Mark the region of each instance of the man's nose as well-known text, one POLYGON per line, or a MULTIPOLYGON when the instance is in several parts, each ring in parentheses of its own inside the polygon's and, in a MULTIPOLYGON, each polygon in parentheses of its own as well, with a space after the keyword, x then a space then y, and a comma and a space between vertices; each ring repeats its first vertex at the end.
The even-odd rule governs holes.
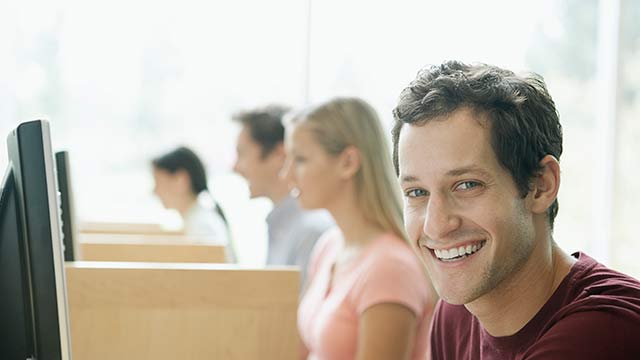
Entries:
POLYGON ((445 237, 452 232, 458 229, 461 225, 461 219, 455 212, 454 207, 450 200, 444 196, 434 195, 432 194, 427 205, 423 226, 423 233, 428 237, 435 240, 444 238, 445 237))

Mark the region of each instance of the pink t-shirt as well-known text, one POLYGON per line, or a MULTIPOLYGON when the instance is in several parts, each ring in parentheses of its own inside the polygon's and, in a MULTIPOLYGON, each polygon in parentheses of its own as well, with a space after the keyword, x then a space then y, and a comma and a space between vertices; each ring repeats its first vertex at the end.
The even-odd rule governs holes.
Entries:
POLYGON ((314 249, 309 266, 309 274, 310 284, 300 304, 298 312, 298 326, 302 340, 309 351, 309 359, 317 360, 324 359, 331 360, 354 359, 357 349, 359 316, 368 308, 376 304, 387 303, 401 304, 415 313, 417 319, 416 332, 411 359, 425 359, 428 349, 429 320, 434 306, 427 278, 419 259, 407 243, 391 234, 383 235, 365 248, 361 254, 342 270, 339 278, 330 289, 331 270, 343 242, 341 231, 330 231, 321 238, 314 249))

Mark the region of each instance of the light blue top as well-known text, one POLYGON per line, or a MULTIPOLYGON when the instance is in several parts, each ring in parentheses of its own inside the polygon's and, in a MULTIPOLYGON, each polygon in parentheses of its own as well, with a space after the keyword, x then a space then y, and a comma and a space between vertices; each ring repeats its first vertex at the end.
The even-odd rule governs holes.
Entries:
POLYGON ((268 227, 268 248, 267 265, 296 265, 300 267, 301 275, 301 284, 305 283, 308 262, 312 250, 318 238, 328 229, 334 225, 331 215, 326 210, 317 210, 309 211, 301 209, 296 198, 289 196, 274 206, 266 220, 268 227))

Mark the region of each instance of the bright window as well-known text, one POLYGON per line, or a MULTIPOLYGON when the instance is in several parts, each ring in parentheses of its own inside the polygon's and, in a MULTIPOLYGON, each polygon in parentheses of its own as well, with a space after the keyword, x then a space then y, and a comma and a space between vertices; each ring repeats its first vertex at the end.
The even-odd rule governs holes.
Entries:
MULTIPOLYGON (((564 129, 560 207, 554 237, 566 251, 583 250, 613 267, 640 278, 640 267, 634 256, 640 249, 636 236, 640 229, 635 214, 640 212, 640 192, 637 187, 640 128, 636 120, 640 111, 640 29, 640 7, 636 1, 575 0, 524 2, 501 0, 473 1, 438 1, 400 0, 392 2, 317 0, 233 1, 76 1, 54 2, 29 0, 0 3, 0 134, 6 134, 20 122, 45 116, 52 122, 54 148, 70 150, 78 215, 85 220, 143 221, 173 222, 176 216, 166 212, 151 193, 150 158, 179 144, 189 145, 200 154, 208 168, 212 191, 230 218, 241 262, 258 264, 265 260, 265 216, 271 206, 265 201, 249 201, 244 181, 231 173, 237 128, 230 121, 230 114, 243 108, 277 102, 298 106, 338 95, 357 95, 372 103, 388 127, 397 96, 422 66, 450 59, 490 63, 518 71, 529 70, 543 75, 556 102, 564 129), (603 58, 618 59, 617 77, 608 77, 619 90, 612 117, 603 120, 614 132, 614 142, 605 149, 598 148, 602 117, 596 107, 601 102, 603 58), (602 22, 603 4, 620 4, 620 21, 602 22), (599 207, 599 193, 611 194, 611 210, 599 207), (602 28, 612 29, 617 47, 602 39, 602 28), (612 168, 596 160, 602 153, 611 153, 612 168)), ((6 149, 0 146, 0 167, 6 165, 6 149)))

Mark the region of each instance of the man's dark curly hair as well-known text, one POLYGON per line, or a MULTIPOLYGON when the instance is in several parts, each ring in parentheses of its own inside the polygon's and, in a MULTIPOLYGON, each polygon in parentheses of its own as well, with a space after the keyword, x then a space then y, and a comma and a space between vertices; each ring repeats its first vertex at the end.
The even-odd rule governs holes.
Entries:
MULTIPOLYGON (((393 163, 398 174, 398 140, 404 124, 420 126, 433 119, 445 117, 462 108, 469 108, 479 114, 485 115, 489 123, 492 147, 500 164, 510 172, 523 198, 530 191, 532 178, 541 170, 539 163, 545 155, 552 155, 559 160, 562 152, 562 129, 554 102, 551 97, 541 76, 532 73, 520 76, 510 71, 494 66, 479 64, 468 65, 457 61, 449 61, 440 65, 427 67, 418 72, 417 77, 401 93, 397 107, 393 110, 394 124, 392 132, 393 144, 393 163)), ((551 229, 558 211, 558 203, 557 198, 547 211, 551 229)))

